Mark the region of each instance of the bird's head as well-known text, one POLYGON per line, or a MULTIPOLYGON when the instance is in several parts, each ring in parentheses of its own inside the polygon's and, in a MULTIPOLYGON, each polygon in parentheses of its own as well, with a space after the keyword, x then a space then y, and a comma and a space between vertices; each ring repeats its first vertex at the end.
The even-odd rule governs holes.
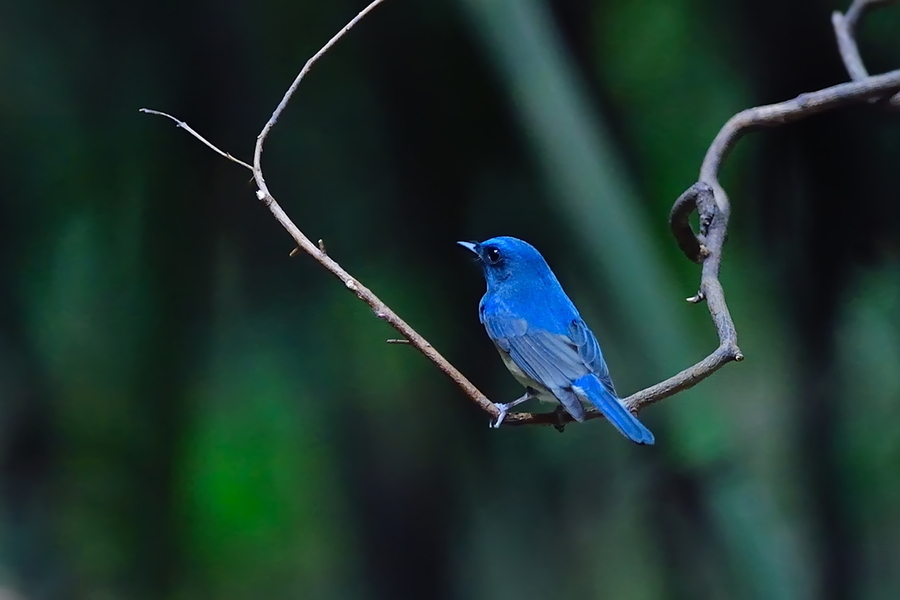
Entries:
POLYGON ((506 236, 502 236, 489 239, 482 242, 458 242, 458 244, 468 249, 474 253, 483 266, 485 278, 489 289, 503 284, 512 279, 521 280, 535 278, 553 277, 552 273, 540 253, 530 244, 517 238, 506 236))

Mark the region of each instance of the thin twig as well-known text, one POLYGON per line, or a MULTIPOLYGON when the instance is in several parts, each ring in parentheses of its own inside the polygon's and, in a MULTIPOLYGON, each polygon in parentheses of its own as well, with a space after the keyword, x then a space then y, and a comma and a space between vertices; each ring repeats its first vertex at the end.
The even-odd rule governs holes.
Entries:
MULTIPOLYGON (((884 6, 897 1, 895 0, 854 0, 844 15, 838 11, 832 13, 832 22, 836 37, 839 51, 850 78, 856 82, 867 78, 869 74, 862 60, 856 39, 858 25, 863 16, 869 11, 880 6, 884 6)), ((888 104, 894 107, 900 107, 900 92, 892 96, 887 100, 888 104)))
POLYGON ((183 129, 196 138, 215 152, 223 157, 244 167, 253 172, 253 167, 247 163, 236 158, 229 153, 223 151, 211 143, 187 124, 186 122, 182 121, 171 115, 160 111, 145 108, 141 108, 138 112, 166 117, 175 122, 177 126, 183 129))
POLYGON ((336 34, 317 52, 307 61, 284 95, 282 99, 258 135, 254 153, 253 172, 260 192, 264 195, 263 202, 274 202, 263 177, 261 165, 261 157, 264 143, 269 133, 286 107, 301 82, 317 61, 338 41, 352 28, 370 12, 385 0, 374 0, 336 34))
MULTIPOLYGON (((763 126, 777 126, 814 114, 871 98, 881 97, 900 91, 900 70, 873 77, 863 76, 860 80, 801 95, 786 102, 748 109, 734 115, 722 128, 710 146, 701 167, 700 180, 677 199, 670 214, 670 226, 679 246, 688 258, 702 265, 699 291, 689 302, 706 302, 719 337, 719 347, 702 361, 661 382, 623 399, 627 407, 634 412, 695 385, 729 362, 744 359, 737 344, 735 330, 718 277, 730 211, 730 202, 718 179, 718 173, 723 161, 735 144, 748 130, 763 126), (692 232, 688 218, 696 210, 700 217, 699 232, 692 232)), ((346 287, 373 309, 374 315, 390 324, 402 337, 387 342, 413 345, 455 382, 477 405, 494 419, 500 414, 496 406, 410 326, 374 294, 325 253, 323 241, 316 245, 300 231, 279 206, 267 188, 262 172, 261 159, 264 142, 302 80, 316 61, 357 23, 384 0, 374 0, 306 62, 256 139, 253 167, 214 146, 185 123, 165 113, 148 109, 140 111, 170 118, 182 128, 222 156, 251 170, 258 187, 257 196, 298 244, 290 256, 302 249, 343 282, 346 287)), ((548 424, 558 426, 573 419, 566 413, 510 413, 503 425, 548 424)), ((852 31, 865 7, 888 3, 894 0, 856 0, 841 22, 849 25, 847 38, 852 40, 852 31)), ((587 410, 588 420, 602 416, 597 410, 587 410)))

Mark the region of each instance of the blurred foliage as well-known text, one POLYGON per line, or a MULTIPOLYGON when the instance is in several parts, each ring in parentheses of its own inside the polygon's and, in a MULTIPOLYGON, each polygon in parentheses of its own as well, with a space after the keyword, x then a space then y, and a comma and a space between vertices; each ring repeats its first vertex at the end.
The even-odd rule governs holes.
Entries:
MULTIPOLYGON (((900 592, 900 435, 895 426, 900 408, 900 224, 898 119, 872 106, 858 106, 743 140, 722 174, 735 206, 722 276, 746 360, 642 414, 659 439, 655 448, 632 448, 599 421, 558 434, 549 428, 488 430, 486 417, 413 349, 383 343, 395 334, 327 273, 303 255, 290 260, 291 241, 254 198, 248 176, 161 119, 137 114, 142 105, 173 113, 234 155, 248 159, 257 132, 304 61, 365 4, 361 2, 161 3, 36 1, 0 3, 0 168, 4 183, 0 214, 0 598, 587 598, 896 598, 900 592)), ((621 392, 647 386, 702 358, 717 343, 705 309, 682 301, 696 291, 699 270, 680 256, 665 227, 672 200, 695 180, 706 146, 733 112, 846 80, 832 37, 829 14, 844 3, 787 1, 464 0, 417 3, 390 0, 316 65, 267 143, 266 172, 272 191, 304 231, 391 305, 492 397, 509 400, 519 393, 476 320, 482 277, 453 241, 509 234, 529 239, 542 250, 600 338, 621 392)), ((900 9, 876 11, 860 30, 863 55, 872 72, 900 67, 900 9)))

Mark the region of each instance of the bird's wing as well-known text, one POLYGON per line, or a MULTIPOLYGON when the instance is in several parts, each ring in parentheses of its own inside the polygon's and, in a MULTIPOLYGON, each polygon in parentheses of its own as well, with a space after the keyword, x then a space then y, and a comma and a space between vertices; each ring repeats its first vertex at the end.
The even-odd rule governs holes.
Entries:
POLYGON ((590 370, 600 381, 607 390, 615 396, 618 396, 614 387, 610 374, 595 336, 580 317, 572 321, 569 328, 569 336, 576 347, 581 358, 590 370))
POLYGON ((508 353, 510 358, 523 372, 542 386, 554 393, 569 388, 574 381, 591 372, 581 355, 578 346, 570 336, 562 334, 556 334, 530 327, 525 319, 503 316, 484 314, 482 320, 490 337, 502 351, 508 353))

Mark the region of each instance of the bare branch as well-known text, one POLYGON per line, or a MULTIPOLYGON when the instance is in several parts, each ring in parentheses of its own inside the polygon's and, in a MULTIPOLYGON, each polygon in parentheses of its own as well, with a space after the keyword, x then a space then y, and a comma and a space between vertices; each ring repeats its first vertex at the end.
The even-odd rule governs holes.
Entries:
MULTIPOLYGON (((863 16, 872 9, 890 4, 897 0, 854 0, 850 7, 845 14, 835 11, 832 15, 832 22, 836 37, 840 54, 851 80, 858 81, 868 78, 869 74, 862 60, 856 40, 857 27, 863 16)), ((890 97, 887 101, 892 107, 900 107, 900 92, 890 97)))
MULTIPOLYGON (((736 331, 725 301, 724 292, 718 277, 730 213, 730 200, 719 182, 719 171, 725 158, 738 141, 749 131, 764 127, 780 126, 818 113, 842 107, 872 98, 885 97, 900 90, 900 70, 804 94, 782 103, 755 107, 739 112, 726 122, 708 149, 700 170, 700 181, 692 186, 677 199, 670 214, 670 227, 679 247, 688 259, 702 264, 700 289, 696 296, 687 300, 697 304, 705 299, 719 338, 719 346, 705 359, 662 382, 629 396, 622 401, 633 412, 692 387, 729 362, 742 360, 743 356, 737 344, 736 331), (696 209, 700 218, 700 232, 693 233, 688 218, 696 209)), ((540 414, 512 413, 505 418, 504 425, 527 425, 531 424, 560 425, 573 421, 569 414, 549 413, 540 414)), ((586 415, 587 420, 603 416, 591 408, 586 415)))
POLYGON ((500 413, 494 404, 420 335, 372 292, 326 254, 323 240, 315 244, 305 236, 286 214, 269 191, 264 179, 261 163, 263 145, 269 133, 286 107, 299 85, 316 61, 320 58, 356 24, 384 0, 374 0, 324 45, 313 57, 308 60, 287 91, 271 116, 257 137, 254 153, 254 162, 252 166, 237 159, 217 148, 182 121, 168 114, 148 109, 140 109, 146 113, 160 115, 172 119, 182 128, 219 154, 251 170, 258 187, 256 197, 267 206, 275 218, 294 239, 298 247, 291 250, 290 257, 303 250, 344 283, 357 297, 371 307, 376 317, 388 323, 403 337, 399 340, 388 340, 388 343, 412 345, 423 354, 454 381, 480 408, 496 419, 500 413))
POLYGON ((496 419, 499 415, 499 411, 492 402, 473 385, 465 376, 448 361, 423 337, 393 311, 370 290, 354 278, 325 252, 324 242, 314 243, 306 237, 280 207, 268 189, 263 175, 261 160, 264 142, 303 79, 317 60, 321 57, 356 24, 384 0, 374 0, 333 37, 311 58, 306 62, 257 138, 254 154, 253 174, 258 187, 257 196, 270 210, 275 218, 293 238, 301 249, 306 252, 344 283, 357 297, 371 307, 376 317, 385 321, 401 334, 403 341, 390 343, 404 343, 414 346, 448 376, 483 410, 496 419))
MULTIPOLYGON (((743 110, 727 121, 711 144, 701 167, 699 180, 677 199, 670 214, 670 226, 679 248, 689 259, 702 265, 699 292, 689 302, 706 302, 719 338, 719 346, 700 362, 661 382, 624 399, 626 406, 633 412, 692 387, 729 362, 742 360, 743 356, 737 344, 736 331, 725 301, 724 292, 718 278, 730 211, 730 200, 719 182, 718 175, 722 162, 740 138, 749 130, 765 126, 778 126, 811 115, 873 98, 885 97, 900 91, 900 70, 869 78, 862 64, 852 36, 857 22, 866 8, 888 3, 894 0, 855 0, 846 16, 835 16, 835 26, 845 63, 855 81, 801 95, 790 101, 743 110), (699 216, 699 232, 692 231, 689 220, 695 210, 699 216), (846 40, 851 41, 854 55, 844 51, 846 40)), ((403 337, 386 341, 391 344, 406 344, 414 346, 448 376, 484 411, 494 420, 499 416, 499 409, 420 335, 374 294, 326 254, 322 239, 315 244, 301 232, 280 207, 266 186, 261 165, 261 159, 264 142, 301 82, 316 61, 320 58, 357 23, 384 0, 374 0, 308 60, 257 137, 252 166, 218 149, 183 122, 165 113, 148 109, 140 111, 170 118, 182 128, 222 156, 251 170, 258 187, 256 197, 265 204, 298 245, 289 255, 293 256, 302 249, 338 278, 361 300, 371 307, 376 317, 390 324, 403 337)), ((513 413, 507 415, 503 425, 549 424, 559 427, 573 419, 567 414, 556 412, 543 414, 513 413)), ((592 419, 602 416, 597 410, 589 409, 585 418, 592 419)))
MULTIPOLYGON (((687 300, 696 303, 705 299, 719 336, 719 347, 702 361, 655 385, 635 393, 623 400, 626 406, 635 413, 645 407, 692 387, 729 362, 744 360, 737 343, 736 331, 725 301, 724 292, 718 278, 723 246, 727 232, 728 218, 728 205, 721 206, 716 201, 712 187, 708 182, 700 181, 692 186, 675 201, 670 218, 670 225, 681 248, 688 258, 702 264, 700 289, 696 297, 687 300), (695 209, 700 215, 700 241, 690 229, 687 218, 695 209)), ((517 425, 535 424, 560 425, 573 421, 567 413, 550 413, 536 414, 514 413, 507 416, 504 424, 517 425)), ((589 409, 586 414, 587 420, 603 416, 596 409, 589 409)))

